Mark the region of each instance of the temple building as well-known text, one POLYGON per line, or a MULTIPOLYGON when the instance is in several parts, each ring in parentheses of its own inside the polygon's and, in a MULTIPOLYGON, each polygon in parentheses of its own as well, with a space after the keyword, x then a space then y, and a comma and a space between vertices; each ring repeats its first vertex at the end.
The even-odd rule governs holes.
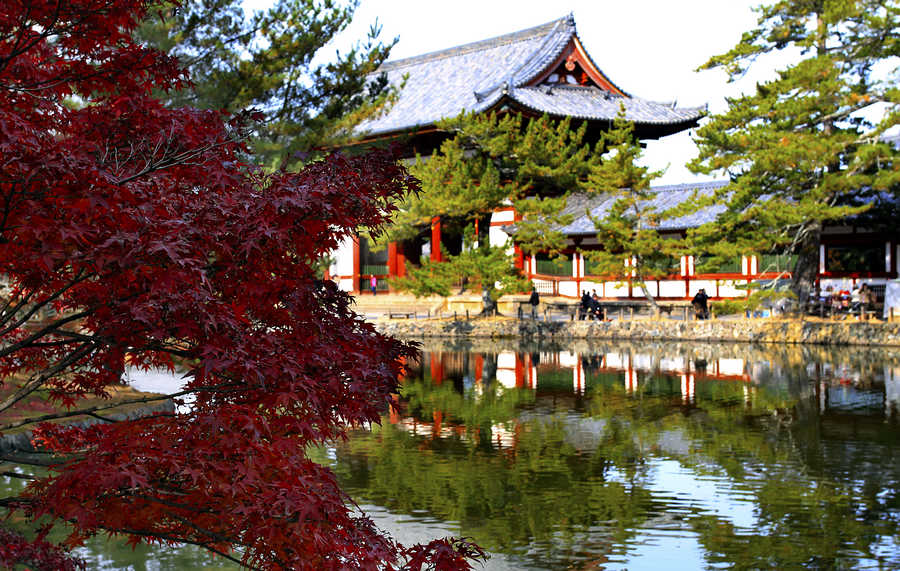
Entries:
MULTIPOLYGON (((705 108, 679 108, 671 104, 648 101, 627 93, 606 76, 584 48, 577 33, 573 16, 569 15, 540 26, 465 45, 383 64, 376 74, 383 74, 399 90, 396 101, 381 115, 363 122, 356 128, 361 142, 401 140, 408 156, 432 154, 451 134, 436 127, 436 122, 467 112, 485 113, 498 112, 520 113, 526 117, 572 118, 574 127, 586 123, 586 140, 593 142, 611 125, 622 105, 640 140, 657 139, 695 127, 704 114, 705 108)), ((584 213, 587 206, 595 216, 610 206, 601 198, 570 196, 568 208, 579 216, 563 230, 570 240, 566 261, 560 265, 538 255, 519 260, 520 266, 541 293, 573 297, 594 289, 604 298, 643 297, 638 288, 591 274, 591 266, 577 250, 598 248, 593 223, 584 213)), ((442 221, 436 217, 420 242, 391 243, 386 250, 372 252, 364 237, 348 240, 335 252, 329 275, 346 291, 368 292, 371 276, 378 278, 378 289, 389 290, 391 277, 404 275, 407 260, 417 263, 422 256, 441 260, 442 221)), ((830 229, 820 249, 820 278, 851 286, 861 277, 879 285, 897 274, 900 240, 853 227, 830 229)), ((785 256, 745 256, 711 274, 698 273, 698 260, 685 255, 669 277, 649 284, 651 293, 662 299, 688 299, 702 287, 713 297, 735 297, 747 294, 735 286, 762 278, 784 275, 792 260, 785 256)), ((688 197, 695 189, 702 193, 714 192, 723 182, 656 187, 658 203, 671 205, 688 197)), ((493 245, 511 245, 509 227, 517 220, 513 206, 493 212, 489 239, 493 245)), ((713 218, 717 212, 713 209, 671 222, 664 231, 679 233, 713 218)))

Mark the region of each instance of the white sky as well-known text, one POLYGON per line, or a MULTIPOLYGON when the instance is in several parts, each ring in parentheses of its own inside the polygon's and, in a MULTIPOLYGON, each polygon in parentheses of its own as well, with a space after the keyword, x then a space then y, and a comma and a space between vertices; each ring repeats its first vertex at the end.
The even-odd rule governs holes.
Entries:
MULTIPOLYGON (((364 37, 370 25, 377 20, 382 27, 382 38, 399 38, 390 59, 400 59, 492 37, 546 23, 572 12, 580 38, 589 54, 614 83, 632 95, 656 101, 677 101, 678 106, 708 105, 711 112, 725 110, 724 96, 738 94, 740 89, 755 87, 755 81, 771 77, 772 69, 761 68, 738 84, 728 84, 724 73, 717 71, 694 72, 711 56, 727 51, 738 42, 743 32, 754 27, 757 18, 751 10, 760 0, 490 0, 362 0, 350 29, 335 42, 335 47, 344 51, 351 41, 364 37)), ((656 170, 668 167, 666 174, 653 184, 672 184, 697 180, 683 165, 697 154, 688 131, 647 145, 645 161, 656 170)), ((269 4, 270 0, 245 0, 245 7, 252 9, 269 4)))

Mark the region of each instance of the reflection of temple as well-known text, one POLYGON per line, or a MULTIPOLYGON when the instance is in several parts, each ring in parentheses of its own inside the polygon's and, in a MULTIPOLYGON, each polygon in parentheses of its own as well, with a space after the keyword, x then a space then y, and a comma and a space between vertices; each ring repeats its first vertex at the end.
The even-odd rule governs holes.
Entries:
MULTIPOLYGON (((514 391, 525 391, 532 403, 551 402, 570 410, 580 410, 595 389, 612 390, 627 397, 655 396, 667 398, 670 405, 693 407, 702 402, 721 400, 723 390, 747 407, 751 406, 762 387, 778 392, 789 373, 771 362, 749 360, 740 357, 698 358, 694 356, 641 353, 624 350, 582 355, 563 350, 534 352, 501 351, 495 354, 440 352, 424 353, 421 363, 411 367, 411 373, 404 382, 419 382, 434 389, 441 387, 454 392, 462 399, 472 399, 472 406, 514 391)), ((866 415, 895 416, 900 412, 900 368, 888 366, 870 372, 847 364, 813 363, 794 372, 795 400, 811 399, 820 415, 828 415, 833 425, 868 423, 866 415)), ((390 422, 414 434, 435 438, 456 436, 464 438, 466 430, 459 422, 448 421, 454 412, 435 408, 430 419, 392 410, 390 422)), ((495 448, 508 448, 515 445, 517 424, 499 422, 491 425, 491 442, 495 448)))

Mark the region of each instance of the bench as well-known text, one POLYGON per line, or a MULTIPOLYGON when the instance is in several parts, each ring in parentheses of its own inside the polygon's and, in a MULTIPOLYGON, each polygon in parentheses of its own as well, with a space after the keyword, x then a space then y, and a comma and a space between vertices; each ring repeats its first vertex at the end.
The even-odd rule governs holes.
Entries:
POLYGON ((402 318, 406 318, 408 319, 416 317, 416 312, 412 311, 388 311, 388 319, 402 318))

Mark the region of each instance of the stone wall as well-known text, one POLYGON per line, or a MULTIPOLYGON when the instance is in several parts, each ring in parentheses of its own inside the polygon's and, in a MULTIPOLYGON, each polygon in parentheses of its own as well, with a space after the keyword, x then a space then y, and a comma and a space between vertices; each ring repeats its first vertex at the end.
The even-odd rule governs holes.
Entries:
POLYGON ((900 323, 842 321, 788 320, 765 319, 757 320, 717 320, 699 321, 645 320, 596 322, 592 321, 547 322, 506 318, 459 320, 436 319, 422 320, 379 320, 374 323, 380 331, 405 338, 419 339, 436 337, 455 338, 471 337, 492 338, 539 338, 543 340, 592 339, 622 339, 656 341, 680 340, 685 341, 720 341, 766 343, 788 343, 838 345, 871 345, 900 346, 900 323))

